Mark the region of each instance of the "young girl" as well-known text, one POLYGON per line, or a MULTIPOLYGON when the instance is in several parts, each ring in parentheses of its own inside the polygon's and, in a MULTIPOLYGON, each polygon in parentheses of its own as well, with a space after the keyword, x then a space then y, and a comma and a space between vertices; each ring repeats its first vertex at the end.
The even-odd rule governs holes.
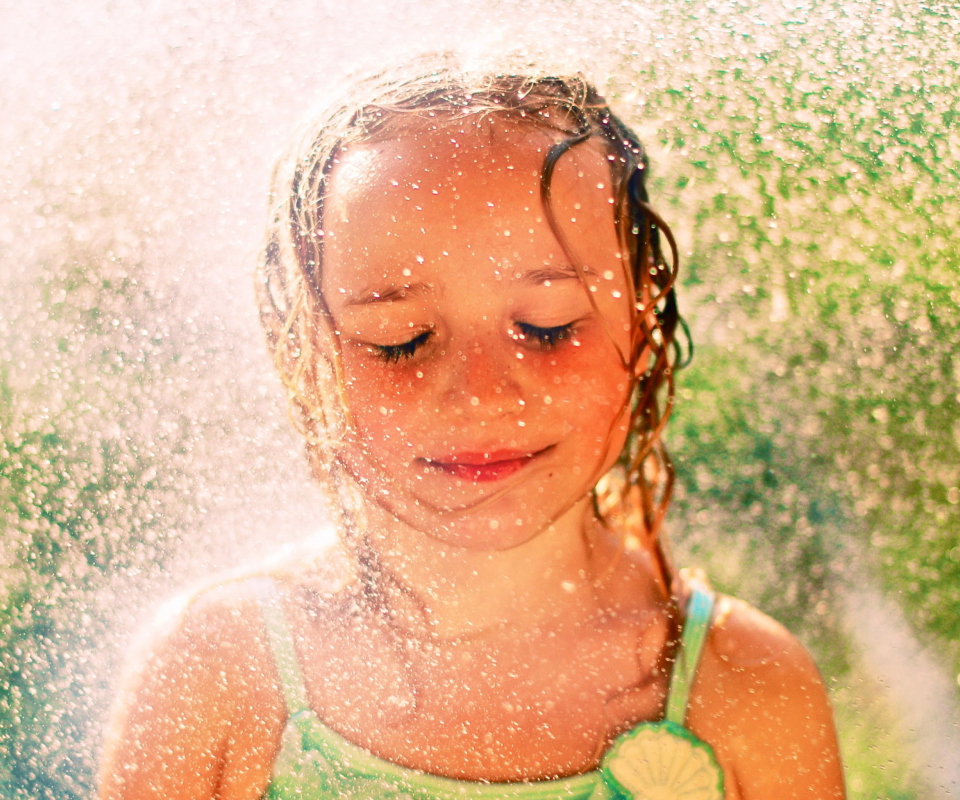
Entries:
POLYGON ((670 232, 646 202, 646 157, 636 137, 582 78, 505 75, 470 76, 445 65, 370 79, 313 123, 275 175, 272 215, 261 273, 261 314, 316 476, 328 489, 338 538, 328 550, 205 591, 189 603, 154 643, 120 695, 103 762, 101 798, 252 800, 256 798, 674 798, 748 800, 844 797, 833 719, 822 683, 807 653, 783 628, 738 600, 714 596, 703 583, 673 570, 660 532, 673 476, 660 436, 673 400, 676 250, 670 232))

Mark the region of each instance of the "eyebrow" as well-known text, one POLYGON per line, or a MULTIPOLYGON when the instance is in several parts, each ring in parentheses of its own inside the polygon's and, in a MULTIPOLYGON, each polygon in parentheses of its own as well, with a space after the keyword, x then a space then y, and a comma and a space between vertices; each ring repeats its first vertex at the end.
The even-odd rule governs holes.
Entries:
MULTIPOLYGON (((581 277, 574 266, 565 264, 551 265, 520 272, 514 274, 514 280, 524 284, 541 285, 549 281, 575 280, 579 281, 581 277)), ((583 270, 584 275, 590 275, 590 269, 584 265, 583 270)))
POLYGON ((422 282, 412 284, 392 285, 377 287, 368 287, 355 296, 348 298, 344 307, 367 306, 383 303, 390 303, 429 293, 435 289, 432 285, 422 282))
MULTIPOLYGON (((356 295, 348 298, 344 304, 344 308, 370 306, 382 303, 391 303, 435 292, 436 287, 423 281, 417 283, 397 285, 393 284, 376 287, 368 287, 356 295)), ((527 285, 539 286, 547 282, 569 280, 580 281, 580 275, 572 265, 563 264, 542 267, 514 273, 512 277, 514 281, 527 285)), ((589 267, 583 266, 583 274, 588 276, 591 272, 589 267)))

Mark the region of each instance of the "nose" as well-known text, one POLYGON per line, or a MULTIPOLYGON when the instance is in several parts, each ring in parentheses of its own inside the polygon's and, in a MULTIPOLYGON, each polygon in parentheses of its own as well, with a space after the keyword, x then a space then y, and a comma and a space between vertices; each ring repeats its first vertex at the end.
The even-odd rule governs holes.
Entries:
POLYGON ((525 405, 522 391, 516 377, 521 363, 517 356, 517 351, 501 344, 471 340, 466 346, 451 354, 453 365, 447 390, 447 400, 455 413, 479 419, 493 419, 506 415, 518 415, 525 405))

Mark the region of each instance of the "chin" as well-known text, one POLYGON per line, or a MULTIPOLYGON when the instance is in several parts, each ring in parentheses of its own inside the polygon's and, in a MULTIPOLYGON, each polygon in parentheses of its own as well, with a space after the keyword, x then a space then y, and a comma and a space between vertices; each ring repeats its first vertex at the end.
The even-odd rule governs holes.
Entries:
POLYGON ((531 501, 508 496, 492 503, 486 508, 470 508, 442 510, 438 513, 422 512, 412 519, 397 515, 398 519, 405 522, 436 541, 471 552, 505 552, 525 545, 535 539, 552 525, 581 505, 585 493, 579 492, 580 499, 565 506, 544 509, 539 508, 531 513, 531 501))
POLYGON ((532 472, 525 471, 496 480, 476 481, 432 471, 404 476, 404 469, 397 469, 395 481, 385 481, 381 471, 366 471, 362 492, 370 506, 375 506, 385 515, 380 522, 388 528, 396 521, 415 535, 419 534, 444 545, 474 552, 503 552, 525 545, 580 504, 592 486, 561 473, 556 464, 544 463, 532 472), (558 498, 576 498, 562 504, 558 498))

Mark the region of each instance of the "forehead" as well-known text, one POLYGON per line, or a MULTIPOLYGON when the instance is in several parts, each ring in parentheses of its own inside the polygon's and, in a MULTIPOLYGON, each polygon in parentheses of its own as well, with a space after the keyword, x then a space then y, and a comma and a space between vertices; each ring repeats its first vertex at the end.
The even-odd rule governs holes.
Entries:
MULTIPOLYGON (((473 194, 486 193, 487 208, 504 210, 518 194, 538 200, 541 174, 549 149, 566 135, 537 123, 494 114, 476 115, 433 122, 421 118, 392 125, 387 134, 368 141, 343 144, 334 164, 325 201, 325 217, 347 205, 390 198, 416 209, 417 197, 445 189, 457 190, 453 200, 468 200, 459 190, 470 189, 473 194)), ((585 185, 610 184, 611 170, 603 143, 594 138, 572 149, 562 157, 551 183, 551 189, 556 199, 582 190, 585 185)))
POLYGON ((445 294, 453 302, 478 304, 486 289, 506 278, 533 281, 537 275, 577 274, 571 265, 574 257, 586 272, 609 276, 622 271, 614 213, 610 163, 602 142, 591 139, 562 154, 550 179, 550 207, 568 250, 560 243, 541 202, 541 175, 547 155, 563 134, 530 124, 514 124, 492 116, 458 119, 455 124, 419 125, 400 130, 397 136, 346 145, 331 171, 323 212, 324 242, 321 289, 333 309, 353 298, 408 292, 404 287, 418 287, 435 298, 445 294))

